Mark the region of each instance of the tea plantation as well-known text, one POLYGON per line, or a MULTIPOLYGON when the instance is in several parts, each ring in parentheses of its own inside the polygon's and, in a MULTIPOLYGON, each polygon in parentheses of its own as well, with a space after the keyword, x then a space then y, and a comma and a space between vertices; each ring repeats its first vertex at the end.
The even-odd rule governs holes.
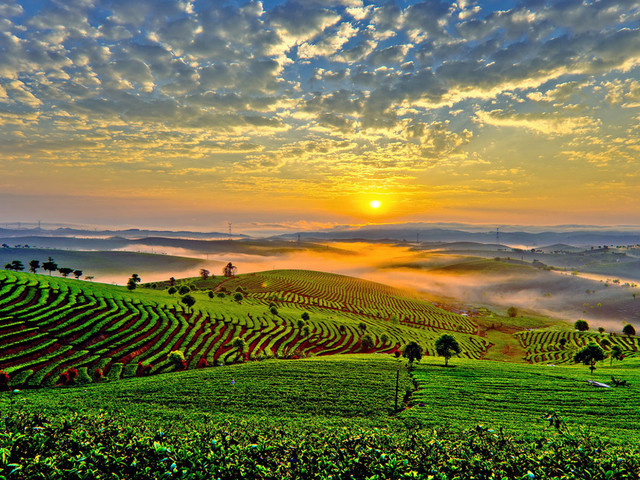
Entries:
POLYGON ((599 390, 586 384, 585 367, 550 367, 502 364, 498 362, 453 359, 449 369, 425 359, 410 373, 404 362, 386 355, 347 355, 296 360, 272 360, 73 387, 24 391, 0 396, 3 423, 0 427, 0 473, 6 478, 413 478, 463 479, 480 478, 636 478, 640 472, 639 441, 640 400, 632 393, 640 380, 636 364, 612 367, 600 366, 595 375, 600 379, 612 374, 630 380, 633 386, 599 390), (400 412, 394 413, 396 372, 400 371, 400 412), (407 389, 412 393, 406 405, 401 401, 407 389), (418 391, 413 391, 412 376, 418 381, 418 391))
POLYGON ((427 479, 640 478, 640 363, 638 338, 576 331, 555 322, 520 317, 514 320, 485 312, 469 316, 446 310, 401 290, 339 275, 294 270, 263 272, 230 278, 185 279, 175 282, 196 299, 191 309, 161 283, 129 291, 125 288, 33 274, 0 271, 0 371, 0 430, 0 479, 127 479, 178 478, 182 479, 243 478, 427 479), (624 361, 599 361, 593 377, 586 366, 571 363, 575 351, 590 342, 599 344, 608 356, 614 346, 622 348, 624 361), (452 334, 463 348, 446 369, 433 344, 442 333, 452 334), (409 341, 419 342, 425 354, 412 370, 398 353, 409 341), (628 382, 626 387, 596 388, 586 380, 611 383, 611 377, 628 382))

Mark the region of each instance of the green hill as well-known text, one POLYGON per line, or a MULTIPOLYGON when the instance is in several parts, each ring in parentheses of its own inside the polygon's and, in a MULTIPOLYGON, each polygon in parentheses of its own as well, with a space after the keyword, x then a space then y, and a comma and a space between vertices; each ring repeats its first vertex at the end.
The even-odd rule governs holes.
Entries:
POLYGON ((435 354, 433 342, 444 331, 455 332, 466 356, 479 359, 490 345, 488 341, 474 334, 477 326, 467 317, 443 310, 406 292, 349 277, 306 271, 279 271, 244 275, 234 278, 184 279, 176 285, 188 290, 197 302, 191 311, 180 303, 180 295, 171 295, 159 285, 154 288, 140 288, 130 291, 122 287, 41 275, 3 271, 0 275, 0 369, 10 374, 12 387, 34 387, 68 382, 65 374, 75 376, 74 383, 89 383, 103 377, 114 379, 164 372, 180 368, 194 368, 270 358, 298 358, 307 356, 363 352, 394 352, 412 340, 419 342, 429 354, 435 354), (184 353, 184 364, 177 364, 168 357, 175 349, 184 353), (244 293, 236 300, 236 289, 244 293), (367 334, 369 343, 361 343, 367 334), (301 319, 305 311, 309 319, 301 319), (238 338, 245 344, 239 347, 238 338))

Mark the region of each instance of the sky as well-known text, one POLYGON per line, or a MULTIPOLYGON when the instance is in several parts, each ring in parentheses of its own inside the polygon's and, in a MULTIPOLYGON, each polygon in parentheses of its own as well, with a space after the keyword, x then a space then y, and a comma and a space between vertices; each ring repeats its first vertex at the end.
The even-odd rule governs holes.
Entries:
POLYGON ((354 225, 416 221, 546 225, 561 224, 640 225, 640 3, 636 0, 459 1, 277 0, 262 1, 186 0, 1 0, 0 5, 0 222, 66 222, 80 224, 225 230, 228 222, 248 230, 262 227, 305 230, 340 224, 354 225))

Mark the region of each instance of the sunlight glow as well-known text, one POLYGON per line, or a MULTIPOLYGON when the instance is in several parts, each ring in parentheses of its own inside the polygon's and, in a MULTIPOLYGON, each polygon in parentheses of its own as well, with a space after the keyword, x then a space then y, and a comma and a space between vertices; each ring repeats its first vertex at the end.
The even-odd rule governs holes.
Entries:
POLYGON ((381 202, 378 200, 373 200, 369 202, 370 207, 374 209, 378 209, 381 205, 381 202))

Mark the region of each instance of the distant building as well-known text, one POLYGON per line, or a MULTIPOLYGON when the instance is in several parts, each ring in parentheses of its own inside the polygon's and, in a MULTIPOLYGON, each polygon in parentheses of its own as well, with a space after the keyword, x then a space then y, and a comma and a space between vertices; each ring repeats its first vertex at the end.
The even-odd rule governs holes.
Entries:
POLYGON ((223 275, 226 277, 234 277, 237 271, 237 267, 235 266, 230 262, 224 267, 223 271, 223 275))

